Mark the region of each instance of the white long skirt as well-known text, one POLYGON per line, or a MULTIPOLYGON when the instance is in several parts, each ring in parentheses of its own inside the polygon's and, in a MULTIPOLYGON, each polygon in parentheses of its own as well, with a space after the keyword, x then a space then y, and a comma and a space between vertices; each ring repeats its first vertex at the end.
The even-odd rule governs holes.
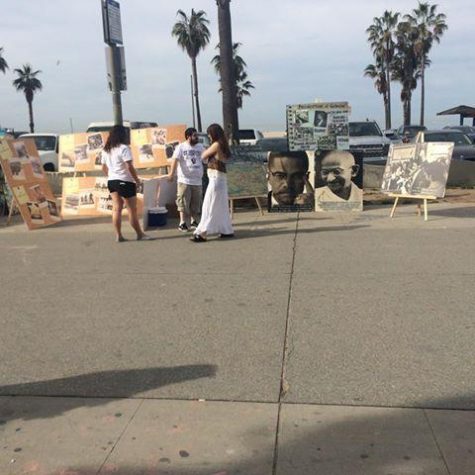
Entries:
POLYGON ((228 190, 226 174, 213 170, 208 170, 209 183, 204 198, 200 223, 193 234, 233 234, 233 230, 229 208, 228 199, 228 190))

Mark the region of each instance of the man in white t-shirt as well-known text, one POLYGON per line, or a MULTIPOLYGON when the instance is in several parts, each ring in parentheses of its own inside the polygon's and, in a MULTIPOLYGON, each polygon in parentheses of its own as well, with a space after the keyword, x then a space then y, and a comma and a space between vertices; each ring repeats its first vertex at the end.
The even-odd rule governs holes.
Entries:
POLYGON ((195 128, 188 128, 185 132, 185 141, 178 145, 174 152, 171 170, 168 177, 171 182, 177 173, 177 206, 180 216, 180 221, 179 230, 183 232, 189 232, 188 221, 192 229, 198 226, 197 218, 200 212, 202 196, 202 186, 203 166, 201 155, 204 150, 204 146, 199 143, 199 139, 195 128))
POLYGON ((352 182, 352 178, 356 177, 359 171, 359 167, 355 162, 354 156, 350 153, 346 151, 332 151, 324 157, 321 163, 320 175, 326 186, 320 187, 315 189, 315 202, 317 211, 334 209, 334 207, 329 207, 328 204, 342 204, 341 209, 354 210, 360 210, 362 206, 363 193, 361 189, 352 182))

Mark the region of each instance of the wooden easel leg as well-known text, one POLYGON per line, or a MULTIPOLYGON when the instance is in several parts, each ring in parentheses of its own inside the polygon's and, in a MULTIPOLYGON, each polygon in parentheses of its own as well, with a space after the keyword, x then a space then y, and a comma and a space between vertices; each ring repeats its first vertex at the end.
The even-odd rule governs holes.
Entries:
POLYGON ((424 220, 427 221, 428 219, 428 214, 427 199, 424 199, 424 220))
POLYGON ((422 212, 421 211, 421 204, 419 201, 417 204, 417 215, 420 216, 421 216, 422 212))
POLYGON ((263 216, 264 214, 263 210, 258 197, 255 197, 256 203, 260 212, 260 215, 263 216))
POLYGON ((233 218, 234 204, 234 199, 230 199, 229 202, 231 220, 233 218))
POLYGON ((6 222, 6 226, 8 226, 9 225, 11 220, 13 216, 14 211, 16 204, 16 203, 13 198, 10 203, 9 210, 9 214, 6 222))
POLYGON ((390 214, 390 218, 393 218, 395 213, 396 208, 398 203, 399 197, 396 197, 390 214))

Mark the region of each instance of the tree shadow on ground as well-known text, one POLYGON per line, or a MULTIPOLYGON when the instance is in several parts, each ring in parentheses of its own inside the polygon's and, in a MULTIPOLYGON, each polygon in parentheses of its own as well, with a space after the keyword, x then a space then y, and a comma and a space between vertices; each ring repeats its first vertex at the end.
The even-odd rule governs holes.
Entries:
POLYGON ((46 406, 42 406, 39 412, 34 411, 17 414, 13 411, 0 405, 0 426, 11 420, 19 418, 26 420, 31 419, 42 419, 56 416, 66 411, 80 407, 91 407, 107 403, 105 398, 130 398, 138 394, 165 386, 191 380, 214 377, 217 370, 216 366, 207 364, 193 365, 125 370, 115 370, 91 373, 70 377, 21 384, 0 386, 0 396, 71 397, 66 405, 67 409, 53 403, 46 406))

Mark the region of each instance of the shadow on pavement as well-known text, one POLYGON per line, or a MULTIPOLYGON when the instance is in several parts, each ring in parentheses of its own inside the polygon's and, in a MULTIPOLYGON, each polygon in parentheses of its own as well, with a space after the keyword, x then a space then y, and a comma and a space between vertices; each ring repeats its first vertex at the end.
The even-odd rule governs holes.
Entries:
POLYGON ((431 215, 435 216, 465 218, 475 218, 475 206, 456 207, 443 209, 436 209, 432 210, 429 202, 428 214, 429 212, 429 219, 431 215))
POLYGON ((215 377, 217 369, 214 365, 203 364, 171 367, 105 371, 76 376, 22 384, 2 386, 0 388, 0 396, 71 397, 68 403, 66 403, 67 409, 55 404, 48 405, 47 412, 43 408, 41 413, 32 412, 16 414, 0 406, 0 426, 10 420, 19 418, 24 419, 42 419, 52 417, 78 407, 87 407, 100 405, 106 403, 105 398, 129 398, 143 392, 171 384, 197 379, 215 377))

